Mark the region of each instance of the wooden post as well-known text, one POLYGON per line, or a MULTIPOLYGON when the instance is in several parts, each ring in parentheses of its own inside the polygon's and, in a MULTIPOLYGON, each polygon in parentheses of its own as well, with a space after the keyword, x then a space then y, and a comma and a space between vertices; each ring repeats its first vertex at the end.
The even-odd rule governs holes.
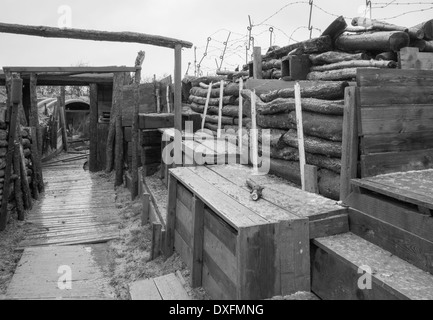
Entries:
POLYGON ((238 114, 239 123, 238 134, 239 154, 242 154, 243 148, 243 101, 243 97, 241 93, 241 92, 243 89, 243 80, 244 79, 240 78, 239 83, 239 116, 238 114))
POLYGON ((149 217, 150 211, 149 213, 150 207, 150 194, 146 193, 143 193, 142 198, 143 211, 142 212, 142 226, 145 226, 149 221, 149 217))
POLYGON ((344 201, 351 192, 351 179, 357 178, 358 150, 358 125, 357 106, 359 93, 357 88, 352 87, 347 87, 345 90, 345 99, 343 123, 342 161, 340 187, 340 200, 344 201))
POLYGON ((318 179, 318 167, 316 166, 306 164, 304 167, 305 181, 305 191, 312 193, 319 194, 318 179))
POLYGON ((261 47, 254 47, 253 50, 253 75, 254 79, 262 79, 263 77, 262 66, 262 62, 261 47))
POLYGON ((303 120, 302 113, 301 94, 300 87, 299 83, 295 83, 295 94, 296 114, 297 132, 298 142, 299 158, 300 166, 301 180, 302 190, 306 191, 305 190, 305 169, 306 161, 304 141, 303 120))
POLYGON ((222 134, 222 119, 223 100, 224 96, 224 81, 221 81, 220 84, 220 95, 219 104, 218 123, 217 138, 220 139, 222 134))
MULTIPOLYGON (((14 195, 18 217, 18 221, 24 221, 25 217, 23 198, 21 178, 22 178, 21 173, 21 162, 20 153, 19 138, 17 135, 14 142, 13 161, 13 166, 15 178, 14 183, 14 195)), ((8 188, 7 184, 5 179, 5 187, 8 188)), ((19 128, 19 124, 18 125, 19 128)))
POLYGON ((168 180, 168 202, 167 209, 166 232, 166 238, 165 243, 164 254, 166 258, 170 257, 174 251, 175 226, 176 218, 176 213, 177 191, 177 184, 178 184, 177 180, 173 175, 169 175, 168 180))
MULTIPOLYGON (((37 76, 35 73, 31 73, 30 76, 30 90, 31 106, 29 115, 29 119, 30 127, 35 127, 36 133, 36 137, 38 137, 39 120, 37 103, 38 105, 37 96, 37 76)), ((41 157, 42 153, 42 146, 38 144, 38 138, 36 138, 36 143, 37 149, 39 152, 39 157, 41 157)))
POLYGON ((0 231, 5 230, 8 220, 8 202, 10 193, 10 189, 9 185, 12 173, 12 166, 15 142, 16 138, 16 133, 18 113, 18 107, 21 102, 22 98, 22 87, 23 83, 22 79, 13 79, 11 87, 10 102, 12 105, 10 118, 10 122, 8 138, 8 151, 6 157, 6 163, 4 183, 3 194, 0 211, 0 231))
POLYGON ((30 136, 32 140, 31 147, 31 158, 33 165, 32 187, 34 200, 39 200, 39 193, 44 191, 44 185, 42 175, 42 168, 41 163, 38 152, 37 144, 36 129, 35 127, 30 127, 30 136))
POLYGON ((22 139, 19 139, 19 148, 18 148, 20 164, 20 169, 21 181, 22 189, 24 204, 24 208, 28 210, 32 209, 32 204, 31 193, 27 175, 27 169, 25 163, 25 158, 22 143, 22 139))
POLYGON ((123 163, 124 165, 123 158, 124 153, 123 144, 123 140, 122 121, 120 113, 116 118, 116 126, 115 130, 116 134, 115 139, 116 143, 115 144, 115 187, 122 185, 124 180, 123 179, 123 163))
POLYGON ((131 176, 132 180, 131 193, 131 199, 134 200, 138 195, 138 143, 139 125, 138 121, 139 111, 139 85, 140 84, 136 83, 134 89, 134 109, 132 125, 132 161, 131 176))
POLYGON ((166 90, 166 95, 167 109, 167 113, 171 113, 170 100, 170 87, 168 84, 166 90))
POLYGON ((58 98, 59 114, 60 126, 62 130, 62 139, 64 147, 64 149, 67 153, 68 149, 67 130, 66 124, 65 109, 65 88, 61 86, 61 94, 58 98))
POLYGON ((206 101, 203 116, 201 129, 203 132, 205 123, 208 110, 210 98, 212 90, 212 87, 213 83, 211 82, 208 89, 206 101))
POLYGON ((256 94, 254 89, 251 94, 251 117, 252 121, 251 136, 250 134, 251 140, 252 154, 251 156, 255 174, 256 173, 258 173, 258 138, 257 125, 256 120, 257 122, 256 113, 256 94))
POLYGON ((183 163, 182 154, 181 149, 182 151, 182 135, 181 137, 182 129, 182 70, 181 66, 182 60, 182 47, 179 43, 175 47, 175 57, 174 88, 174 119, 175 127, 174 140, 175 146, 174 144, 175 158, 174 167, 183 163))
POLYGON ((204 203, 199 199, 193 196, 192 209, 192 214, 193 224, 192 228, 193 232, 192 257, 191 278, 191 282, 192 288, 194 288, 202 286, 202 277, 203 261, 204 221, 204 203))
POLYGON ((97 157, 97 136, 98 114, 98 84, 90 84, 90 122, 89 126, 90 136, 90 143, 89 166, 89 172, 95 172, 98 170, 97 157))
POLYGON ((151 260, 153 260, 157 258, 161 255, 161 243, 162 229, 162 225, 159 223, 154 223, 156 222, 152 223, 152 234, 151 253, 151 260))

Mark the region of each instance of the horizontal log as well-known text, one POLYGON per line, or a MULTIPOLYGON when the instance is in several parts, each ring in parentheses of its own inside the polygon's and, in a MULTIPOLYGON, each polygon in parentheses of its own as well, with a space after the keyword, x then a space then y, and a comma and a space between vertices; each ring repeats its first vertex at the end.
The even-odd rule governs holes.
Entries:
POLYGON ((332 41, 331 37, 327 36, 323 36, 321 37, 315 38, 293 44, 283 47, 277 49, 269 52, 264 56, 264 60, 279 59, 287 55, 292 51, 296 49, 301 48, 303 54, 315 53, 319 53, 328 51, 332 50, 333 44, 332 46, 332 41))
POLYGON ((397 61, 397 53, 395 52, 384 52, 377 55, 376 55, 375 59, 378 60, 386 60, 391 61, 389 60, 396 61, 397 61))
POLYGON ((277 148, 281 147, 280 146, 280 140, 282 136, 286 133, 286 130, 274 129, 267 129, 269 130, 269 134, 264 134, 263 130, 259 130, 258 133, 258 139, 261 144, 265 140, 269 140, 270 144, 270 146, 277 148))
MULTIPOLYGON (((301 87, 301 96, 304 98, 313 98, 329 100, 335 100, 344 98, 344 90, 349 84, 344 81, 337 81, 335 82, 310 82, 309 87, 301 87)), ((265 102, 269 102, 274 100, 278 98, 294 98, 295 93, 293 88, 282 89, 273 91, 267 94, 263 94, 259 97, 265 102)))
MULTIPOLYGON (((342 144, 339 142, 335 142, 315 137, 309 136, 304 136, 304 143, 305 151, 312 154, 319 154, 323 155, 337 158, 341 158, 342 154, 342 144)), ((297 132, 293 130, 289 130, 281 137, 279 146, 286 145, 294 148, 298 148, 298 141, 297 132)))
MULTIPOLYGON (((226 105, 228 106, 223 106, 222 111, 222 115, 225 116, 233 117, 234 118, 239 116, 239 107, 235 105, 226 105)), ((203 114, 205 106, 201 105, 198 105, 193 103, 192 105, 191 103, 191 109, 195 112, 203 114)), ((209 106, 208 109, 207 114, 212 115, 217 115, 219 111, 219 108, 215 106, 209 106)), ((244 109, 244 115, 247 115, 244 109)))
MULTIPOLYGON (((195 103, 201 105, 205 105, 206 103, 206 99, 207 98, 190 95, 189 98, 189 102, 191 103, 195 103)), ((232 96, 224 96, 223 99, 223 105, 232 105, 235 103, 236 99, 236 97, 232 96)), ((220 98, 213 98, 209 99, 209 106, 219 106, 219 104, 220 98)))
POLYGON ((322 34, 322 36, 329 36, 334 40, 346 30, 347 24, 343 16, 340 16, 331 23, 325 30, 322 34))
POLYGON ((258 114, 257 117, 257 123, 260 127, 265 128, 283 129, 287 130, 296 128, 296 120, 294 124, 290 114, 267 115, 262 115, 258 114))
POLYGON ((373 60, 353 60, 351 61, 347 61, 339 62, 331 64, 319 66, 313 66, 311 69, 312 72, 315 71, 321 72, 326 71, 343 69, 350 68, 365 68, 369 67, 378 68, 396 68, 398 64, 394 61, 380 60, 381 61, 373 60))
MULTIPOLYGON (((337 142, 342 142, 342 136, 343 116, 336 116, 324 115, 315 113, 307 112, 302 112, 303 118, 304 134, 320 138, 337 142)), ((288 119, 296 128, 296 112, 292 111, 289 115, 288 119)))
POLYGON ((410 43, 412 44, 409 44, 413 47, 417 47, 418 48, 420 52, 433 52, 433 41, 418 40, 416 41, 410 43))
MULTIPOLYGON (((233 125, 233 118, 229 117, 222 116, 221 119, 221 124, 224 125, 233 125)), ((218 124, 218 116, 207 115, 206 118, 206 122, 209 123, 218 124)))
POLYGON ((273 60, 266 61, 262 63, 262 70, 264 71, 272 69, 281 69, 282 63, 281 64, 281 59, 271 59, 273 60))
POLYGON ((357 74, 357 68, 345 68, 347 69, 333 70, 321 72, 316 72, 318 71, 311 72, 307 75, 307 79, 309 80, 316 81, 332 81, 351 80, 355 79, 357 74))
MULTIPOLYGON (((302 109, 305 111, 317 112, 318 113, 334 115, 343 115, 344 105, 344 100, 333 101, 310 98, 305 98, 301 100, 302 109)), ((261 102, 257 104, 257 114, 268 115, 282 113, 287 113, 295 110, 296 102, 294 98, 278 98, 268 103, 261 102)))
MULTIPOLYGON (((224 96, 234 96, 238 97, 239 95, 239 85, 238 85, 234 83, 229 83, 231 84, 227 84, 224 88, 224 96)), ((190 91, 190 95, 207 98, 208 90, 200 87, 193 87, 190 91)), ((220 88, 216 88, 211 90, 211 98, 219 98, 220 96, 220 88)))
POLYGON ((424 39, 427 40, 433 40, 433 19, 426 21, 411 28, 412 29, 419 29, 423 31, 424 33, 424 39))
POLYGON ((352 20, 352 25, 355 26, 372 28, 373 30, 386 31, 400 31, 408 33, 411 38, 416 39, 423 39, 425 35, 424 31, 420 28, 408 28, 388 23, 372 19, 361 17, 357 17, 352 20))
POLYGON ((119 42, 138 43, 164 47, 175 48, 176 45, 181 45, 182 47, 191 48, 193 44, 192 43, 181 40, 153 35, 131 32, 113 32, 90 30, 67 28, 56 28, 45 26, 32 26, 13 24, 0 23, 0 32, 7 33, 54 38, 64 38, 86 40, 119 42))
POLYGON ((369 60, 370 58, 368 54, 364 53, 357 53, 353 54, 344 52, 334 51, 330 51, 320 54, 311 54, 309 57, 313 65, 331 64, 345 61, 362 60, 369 60))
POLYGON ((197 77, 199 78, 192 77, 189 79, 188 79, 191 84, 192 87, 199 87, 201 82, 202 83, 209 85, 212 81, 212 83, 215 83, 226 80, 228 78, 225 76, 206 76, 204 77, 197 77))
POLYGON ((402 48, 408 46, 410 41, 410 37, 407 33, 398 31, 380 31, 376 32, 359 34, 344 34, 337 38, 335 44, 338 49, 344 51, 376 51, 380 52, 391 51, 398 52, 402 48))

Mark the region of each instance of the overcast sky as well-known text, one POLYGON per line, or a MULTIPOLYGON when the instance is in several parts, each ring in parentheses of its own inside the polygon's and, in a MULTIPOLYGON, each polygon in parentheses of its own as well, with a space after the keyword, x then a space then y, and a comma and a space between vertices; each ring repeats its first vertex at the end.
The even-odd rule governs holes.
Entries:
MULTIPOLYGON (((230 31, 232 31, 222 68, 232 70, 237 66, 245 63, 247 38, 249 21, 248 14, 252 18, 254 42, 265 52, 271 41, 270 26, 274 28, 272 39, 273 44, 282 46, 293 42, 307 39, 309 35, 308 26, 310 7, 307 0, 200 0, 37 0, 0 0, 0 22, 57 27, 60 23, 67 23, 67 12, 70 7, 71 27, 76 28, 116 31, 130 31, 172 37, 192 42, 197 48, 197 63, 203 58, 208 36, 210 39, 208 53, 201 64, 204 74, 215 72, 216 64, 220 64, 225 42, 230 31)), ((82 64, 93 66, 124 65, 133 66, 138 50, 146 50, 146 58, 143 67, 143 77, 150 78, 155 74, 159 77, 173 73, 174 65, 174 57, 173 50, 145 45, 41 38, 0 33, 0 66, 71 66, 82 64)), ((390 18, 387 22, 408 26, 412 26, 429 19, 433 16, 433 1, 417 0, 378 0, 373 2, 372 16, 376 19, 390 18)), ((349 20, 364 13, 366 0, 314 0, 312 18, 313 36, 317 36, 340 14, 349 20)), ((194 74, 194 48, 183 50, 182 70, 186 72, 190 62, 189 75, 194 74)))

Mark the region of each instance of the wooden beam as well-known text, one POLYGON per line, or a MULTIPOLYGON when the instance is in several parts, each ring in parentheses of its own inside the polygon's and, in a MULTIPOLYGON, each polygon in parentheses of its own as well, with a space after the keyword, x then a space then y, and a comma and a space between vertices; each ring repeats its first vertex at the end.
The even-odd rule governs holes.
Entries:
POLYGON ((9 185, 12 173, 12 166, 16 136, 16 132, 18 115, 18 107, 21 102, 22 98, 22 86, 23 84, 22 79, 12 79, 10 103, 12 103, 11 113, 10 120, 10 129, 8 135, 8 151, 6 157, 6 163, 3 194, 0 211, 0 231, 5 230, 8 220, 8 203, 10 192, 9 185))
POLYGON ((97 134, 98 112, 98 85, 94 84, 90 84, 90 122, 89 126, 90 134, 90 144, 89 167, 89 171, 94 172, 98 171, 97 156, 97 134))
POLYGON ((66 98, 65 87, 61 87, 61 93, 59 97, 58 98, 59 110, 59 114, 60 126, 62 130, 62 134, 63 146, 65 151, 68 152, 67 128, 65 112, 65 106, 66 98))
POLYGON ((340 200, 344 201, 351 191, 351 179, 357 178, 358 150, 358 126, 357 103, 359 98, 358 89, 354 87, 347 87, 345 90, 345 102, 343 122, 343 131, 342 154, 341 169, 340 192, 340 200))
POLYGON ((11 66, 7 66, 2 69, 15 73, 65 73, 63 72, 70 73, 80 74, 85 73, 105 73, 128 72, 136 72, 137 68, 135 67, 113 66, 88 67, 57 67, 59 66, 51 67, 29 67, 11 66))
POLYGON ((118 42, 137 43, 146 44, 163 47, 174 48, 177 46, 181 47, 191 48, 193 44, 189 42, 172 38, 133 32, 112 32, 80 29, 68 28, 63 29, 44 26, 32 26, 13 24, 0 23, 0 32, 5 33, 20 34, 24 35, 37 36, 51 38, 62 38, 86 40, 118 42))
POLYGON ((175 147, 175 158, 174 167, 182 162, 182 153, 178 151, 180 151, 182 147, 181 144, 182 139, 181 135, 182 129, 182 70, 181 66, 182 60, 182 45, 176 45, 175 50, 175 57, 174 88, 174 121, 175 135, 174 139, 175 147))

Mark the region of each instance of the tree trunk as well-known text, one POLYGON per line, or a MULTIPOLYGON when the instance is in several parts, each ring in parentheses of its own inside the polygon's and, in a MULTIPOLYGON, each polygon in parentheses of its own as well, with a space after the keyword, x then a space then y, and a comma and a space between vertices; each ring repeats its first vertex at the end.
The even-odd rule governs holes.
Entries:
MULTIPOLYGON (((206 98, 202 97, 194 96, 195 95, 190 95, 189 98, 189 102, 191 103, 195 103, 201 105, 205 105, 206 103, 206 98)), ((223 105, 233 105, 235 102, 236 98, 233 96, 224 96, 223 99, 223 105)), ((212 98, 210 99, 209 100, 209 106, 219 106, 219 98, 212 98)))
POLYGON ((270 52, 265 55, 264 60, 279 59, 287 55, 295 49, 302 48, 302 54, 317 53, 325 52, 332 50, 333 44, 332 46, 332 41, 331 37, 327 36, 323 36, 321 37, 315 38, 293 44, 280 48, 270 52))
POLYGON ((268 129, 272 129, 270 128, 277 129, 283 129, 287 130, 296 128, 296 124, 293 123, 290 114, 267 115, 262 115, 258 114, 257 117, 257 125, 263 128, 268 129))
POLYGON ((321 54, 313 54, 309 56, 312 63, 314 65, 330 64, 335 63, 346 61, 361 60, 369 60, 370 58, 367 54, 363 53, 359 53, 353 54, 343 52, 333 51, 329 51, 321 54))
POLYGON ((377 60, 381 60, 396 61, 398 60, 397 55, 395 52, 384 52, 377 55, 376 55, 375 59, 377 60))
POLYGON ((423 31, 424 33, 424 39, 427 40, 433 40, 433 19, 424 22, 411 28, 412 29, 419 29, 423 31))
POLYGON ((274 129, 269 129, 270 131, 269 137, 268 137, 264 134, 263 130, 267 130, 262 128, 263 129, 258 130, 258 139, 260 143, 263 143, 263 139, 269 139, 271 147, 278 148, 280 145, 280 140, 282 136, 286 133, 286 130, 274 129))
MULTIPOLYGON (((304 98, 312 98, 330 100, 344 99, 344 91, 348 84, 347 82, 343 81, 337 81, 335 82, 318 82, 316 83, 312 82, 309 87, 301 87, 301 96, 304 98)), ((285 89, 277 90, 271 92, 267 94, 263 94, 259 97, 265 102, 269 102, 274 100, 278 98, 294 98, 294 88, 289 88, 285 89)))
POLYGON ((307 75, 307 79, 312 81, 316 80, 325 81, 335 81, 348 80, 352 80, 356 78, 357 70, 357 68, 345 68, 347 69, 333 70, 321 72, 311 72, 307 75))
POLYGON ((322 36, 329 36, 334 40, 346 30, 347 24, 343 16, 340 16, 332 22, 322 34, 322 36))
MULTIPOLYGON (((324 139, 338 142, 342 142, 342 138, 343 116, 331 116, 308 112, 303 112, 303 121, 304 131, 306 135, 308 135, 324 139)), ((288 119, 291 123, 294 130, 296 127, 296 114, 293 110, 289 115, 288 119)))
POLYGON ((422 52, 433 52, 433 41, 418 40, 411 43, 411 46, 419 48, 419 51, 422 52))
MULTIPOLYGON (((312 154, 319 154, 323 155, 337 158, 341 158, 342 154, 342 144, 339 142, 334 142, 327 140, 315 137, 309 136, 304 136, 305 151, 312 154)), ((298 139, 296 131, 290 130, 281 137, 280 141, 280 145, 286 145, 294 148, 298 148, 298 139)))
POLYGON ((116 172, 115 179, 115 186, 119 186, 123 184, 123 154, 124 156, 123 147, 123 141, 122 122, 121 117, 119 114, 116 118, 116 131, 115 129, 116 134, 115 139, 116 139, 115 150, 115 168, 116 172))
POLYGON ((370 27, 374 30, 385 31, 398 31, 405 32, 409 34, 410 38, 415 39, 423 39, 425 34, 421 28, 408 28, 387 23, 372 19, 365 18, 361 17, 357 17, 352 20, 352 25, 362 27, 370 27))
POLYGON ((378 68, 396 68, 398 64, 394 61, 389 61, 383 60, 379 61, 373 60, 353 60, 351 61, 345 61, 326 65, 320 66, 315 66, 311 68, 312 73, 314 71, 320 72, 334 70, 350 68, 365 68, 369 67, 378 68))
POLYGON ((320 169, 318 173, 319 179, 319 193, 324 196, 326 197, 337 201, 340 200, 340 174, 338 174, 329 170, 324 169, 320 169))
POLYGON ((401 48, 409 46, 410 38, 407 33, 399 31, 380 31, 378 32, 359 34, 344 34, 336 39, 336 46, 339 50, 346 51, 363 51, 367 50, 380 52, 391 51, 398 52, 401 48))
MULTIPOLYGON (((224 96, 239 96, 239 87, 237 84, 231 83, 224 87, 224 96)), ((206 89, 199 87, 193 87, 190 91, 190 95, 199 97, 203 97, 205 98, 207 97, 208 89, 206 89)), ((219 98, 220 94, 220 89, 218 88, 211 90, 211 98, 219 98)))
POLYGON ((192 87, 199 87, 201 82, 205 84, 208 85, 212 82, 213 83, 226 80, 226 76, 205 76, 207 77, 192 78, 190 82, 192 87))
POLYGON ((281 69, 282 65, 281 59, 271 59, 273 60, 266 61, 262 63, 262 70, 264 71, 272 69, 281 69))
MULTIPOLYGON (((222 116, 221 119, 221 124, 224 125, 233 125, 233 118, 229 117, 222 116)), ((218 124, 218 116, 207 115, 206 118, 206 123, 211 123, 218 124)))

